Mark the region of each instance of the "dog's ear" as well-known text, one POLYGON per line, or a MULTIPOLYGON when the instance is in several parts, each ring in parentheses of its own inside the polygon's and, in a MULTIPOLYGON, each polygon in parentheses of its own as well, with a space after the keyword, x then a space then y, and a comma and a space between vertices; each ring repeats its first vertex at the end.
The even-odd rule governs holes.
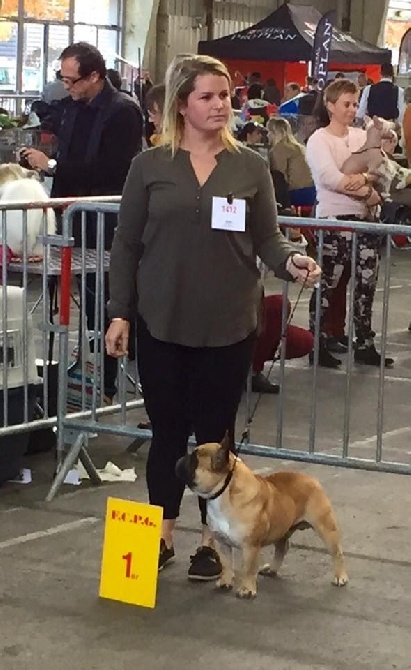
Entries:
POLYGON ((227 466, 229 462, 230 442, 228 431, 226 432, 218 450, 215 453, 212 460, 212 464, 213 470, 217 472, 223 470, 227 466))
POLYGON ((383 130, 384 128, 384 120, 376 115, 375 114, 372 118, 372 120, 374 127, 378 130, 383 130))

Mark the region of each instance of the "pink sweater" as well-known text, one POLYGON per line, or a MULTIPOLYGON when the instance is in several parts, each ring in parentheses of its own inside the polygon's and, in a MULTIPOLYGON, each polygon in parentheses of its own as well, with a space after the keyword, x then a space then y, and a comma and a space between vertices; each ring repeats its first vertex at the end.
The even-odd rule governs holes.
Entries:
POLYGON ((324 127, 314 132, 307 142, 306 155, 306 160, 310 168, 316 188, 318 205, 316 212, 318 217, 335 217, 341 215, 351 215, 362 218, 366 216, 366 207, 364 202, 356 200, 336 190, 344 175, 340 170, 346 159, 350 157, 351 153, 361 148, 366 140, 366 131, 358 128, 350 128, 347 136, 342 138, 332 135, 324 127))

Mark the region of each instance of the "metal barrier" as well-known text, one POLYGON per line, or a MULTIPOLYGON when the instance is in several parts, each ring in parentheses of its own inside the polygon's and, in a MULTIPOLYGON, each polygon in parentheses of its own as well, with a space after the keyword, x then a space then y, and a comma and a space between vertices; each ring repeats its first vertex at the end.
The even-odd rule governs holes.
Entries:
MULTIPOLYGON (((246 453, 316 463, 337 465, 354 468, 411 474, 411 465, 404 463, 384 460, 382 438, 383 432, 385 392, 385 371, 381 366, 379 376, 376 421, 377 444, 374 458, 363 458, 350 455, 350 393, 352 388, 353 332, 353 293, 351 292, 348 317, 350 346, 346 364, 344 414, 341 453, 337 455, 324 453, 320 453, 316 447, 317 399, 319 384, 318 356, 319 348, 319 295, 317 295, 316 315, 316 335, 312 378, 311 409, 309 425, 309 445, 306 451, 288 449, 283 447, 284 417, 284 392, 278 399, 276 446, 254 444, 249 440, 241 449, 246 453)), ((321 265, 323 249, 323 230, 335 228, 353 231, 352 260, 356 259, 357 233, 367 232, 373 235, 386 236, 385 251, 385 264, 381 350, 385 351, 387 338, 388 304, 390 277, 391 235, 396 234, 411 235, 411 226, 392 226, 377 224, 327 220, 326 225, 323 220, 281 217, 279 222, 286 227, 317 228, 319 241, 318 260, 321 265)), ((83 432, 97 432, 136 437, 149 437, 150 433, 125 424, 118 426, 101 424, 98 419, 106 410, 87 412, 73 415, 66 414, 63 423, 64 427, 70 427, 83 432)), ((118 207, 111 205, 76 205, 67 210, 64 218, 65 228, 62 235, 69 239, 71 232, 71 224, 73 216, 80 208, 83 212, 97 211, 101 223, 102 215, 116 211, 118 207)), ((78 453, 84 454, 83 445, 76 444, 69 453, 68 465, 73 463, 78 453)), ((285 362, 283 349, 280 364, 280 386, 284 385, 285 362)), ((101 263, 103 244, 103 238, 99 237, 99 257, 101 263)), ((249 394, 246 398, 246 404, 250 407, 252 403, 249 394)), ((288 285, 284 284, 284 297, 287 296, 288 285)), ((125 417, 124 404, 120 403, 123 409, 122 421, 125 417)))
POLYGON ((53 155, 56 145, 56 138, 51 133, 44 131, 39 128, 25 128, 16 127, 0 130, 0 163, 14 163, 18 160, 17 155, 19 150, 23 147, 32 147, 42 151, 49 156, 53 155))
POLYGON ((4 109, 13 116, 17 116, 23 113, 28 114, 31 104, 36 100, 40 99, 40 93, 14 93, 0 92, 0 107, 4 109))
MULTIPOLYGON (((349 344, 345 370, 342 445, 331 444, 329 451, 338 451, 336 455, 317 448, 317 433, 319 374, 318 364, 319 348, 320 292, 316 296, 316 311, 314 361, 312 374, 310 415, 308 423, 308 450, 291 449, 283 446, 285 399, 283 388, 285 380, 285 367, 284 346, 281 351, 279 384, 282 388, 277 409, 277 431, 275 448, 248 442, 242 447, 242 452, 253 455, 274 457, 286 460, 299 461, 350 468, 405 474, 411 474, 411 463, 388 460, 384 458, 383 432, 384 426, 385 394, 385 367, 382 361, 379 371, 376 412, 375 418, 376 434, 375 452, 373 457, 366 458, 352 455, 350 451, 351 392, 353 388, 352 372, 353 368, 353 319, 354 303, 353 280, 357 246, 358 233, 367 233, 385 238, 384 271, 382 305, 383 303, 380 350, 383 356, 386 351, 391 267, 391 239, 393 235, 411 236, 411 226, 403 226, 331 220, 311 219, 292 217, 279 217, 280 224, 286 228, 293 227, 315 229, 318 235, 317 260, 321 266, 323 255, 324 230, 352 231, 351 272, 351 290, 349 294, 348 327, 348 338, 349 344)), ((288 284, 285 283, 283 292, 284 304, 288 294, 288 284)), ((285 308, 283 314, 283 327, 286 319, 285 308)))
MULTIPOLYGON (((128 411, 145 406, 140 394, 136 365, 124 360, 117 362, 117 401, 115 405, 107 404, 105 385, 108 360, 105 356, 104 335, 106 326, 105 303, 107 296, 105 285, 109 256, 105 236, 114 224, 105 217, 117 216, 120 198, 84 198, 80 199, 51 200, 47 203, 0 205, 2 237, 2 359, 3 392, 12 388, 12 374, 20 373, 19 383, 23 393, 22 414, 13 425, 8 418, 8 393, 3 393, 3 426, 0 430, 0 437, 16 436, 46 427, 55 427, 57 431, 57 472, 47 498, 52 500, 74 463, 80 458, 93 483, 99 483, 100 479, 87 451, 87 439, 91 432, 145 439, 151 437, 150 431, 140 430, 131 422, 127 425, 128 411), (15 210, 22 210, 23 250, 21 262, 7 262, 7 215, 15 210), (29 263, 28 240, 29 212, 38 209, 43 211, 41 237, 45 253, 41 263, 29 263), (11 309, 7 292, 15 276, 20 276, 22 293, 20 315, 22 328, 9 327, 11 309), (58 347, 58 363, 57 406, 54 416, 50 410, 51 400, 49 379, 54 337, 58 347), (36 311, 41 303, 42 307, 38 333, 41 340, 33 343, 43 364, 42 380, 32 379, 33 333, 36 327, 36 311), (47 220, 45 211, 49 208, 64 208, 61 235, 47 235, 47 220), (44 408, 42 418, 32 417, 30 408, 32 383, 41 391, 44 408), (59 319, 57 325, 53 323, 53 304, 49 287, 60 283, 59 319), (30 307, 27 288, 37 288, 40 295, 30 307), (105 422, 106 418, 120 413, 120 425, 105 422), (73 294, 78 309, 71 314, 73 294), (73 347, 73 332, 77 334, 73 347)), ((381 367, 379 373, 375 420, 377 438, 374 456, 366 458, 352 454, 350 440, 351 409, 350 400, 353 387, 353 295, 351 290, 349 305, 349 349, 343 382, 343 415, 341 436, 326 450, 319 451, 317 434, 319 395, 323 390, 323 381, 318 368, 319 294, 316 300, 316 334, 310 396, 310 415, 307 423, 308 449, 294 449, 284 445, 286 368, 283 348, 280 363, 280 383, 282 391, 278 399, 276 435, 272 445, 257 444, 248 439, 242 447, 243 453, 307 462, 406 474, 411 474, 411 464, 385 458, 383 439, 385 398, 385 369, 381 367)), ((381 352, 386 349, 390 279, 391 235, 396 234, 411 235, 411 226, 394 226, 353 222, 281 217, 280 222, 284 227, 315 228, 318 232, 318 260, 321 265, 323 250, 323 233, 325 229, 352 230, 352 262, 356 254, 357 234, 363 232, 386 237, 383 290, 383 308, 381 334, 381 352)), ((244 401, 249 408, 253 405, 249 390, 244 401)), ((286 299, 289 286, 285 283, 283 294, 286 299)))
MULTIPOLYGON (((104 329, 101 316, 104 312, 104 293, 102 289, 105 273, 108 269, 109 253, 104 251, 104 225, 97 225, 96 248, 87 243, 85 214, 80 223, 80 248, 73 248, 74 239, 66 234, 67 226, 63 225, 63 235, 53 234, 53 227, 50 223, 50 213, 53 208, 63 209, 77 201, 89 204, 92 209, 102 202, 119 203, 120 196, 103 198, 64 199, 35 203, 0 203, 2 285, 1 289, 0 380, 2 384, 0 442, 0 476, 15 466, 11 459, 21 459, 27 447, 27 439, 41 429, 57 429, 58 477, 64 456, 63 420, 66 414, 67 384, 71 379, 71 388, 80 411, 75 416, 81 417, 115 413, 121 409, 124 418, 130 403, 111 407, 106 406, 102 384, 104 373, 104 329), (71 341, 73 334, 69 329, 72 299, 77 302, 79 316, 72 319, 76 333, 80 324, 87 324, 86 303, 89 298, 89 277, 96 277, 95 326, 91 347, 95 353, 74 361, 71 341), (92 380, 87 383, 87 369, 94 366, 92 380), (87 391, 92 387, 91 402, 87 400, 87 391), (60 298, 59 305, 55 294, 60 288, 60 298), (58 323, 54 323, 54 318, 58 313, 58 323), (16 239, 21 241, 16 249, 16 239), (72 281, 77 277, 77 287, 72 281), (54 350, 55 345, 58 349, 58 356, 54 350)), ((75 342, 83 352, 89 347, 86 330, 80 326, 80 335, 76 335, 75 342)), ((93 481, 97 482, 98 478, 86 455, 81 451, 83 462, 93 481)), ((125 397, 125 366, 121 366, 120 389, 121 397, 125 397)), ((134 408, 142 405, 136 382, 135 389, 139 399, 134 402, 134 408)))

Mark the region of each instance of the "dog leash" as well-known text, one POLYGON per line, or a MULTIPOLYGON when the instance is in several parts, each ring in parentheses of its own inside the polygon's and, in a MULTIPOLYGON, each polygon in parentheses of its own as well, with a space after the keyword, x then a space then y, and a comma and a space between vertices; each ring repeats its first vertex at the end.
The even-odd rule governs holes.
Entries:
MULTIPOLYGON (((283 345, 286 339, 288 326, 289 326, 293 318, 301 297, 304 289, 305 289, 309 273, 308 269, 306 276, 297 296, 296 300, 282 331, 279 344, 275 352, 268 372, 264 379, 268 380, 273 368, 274 364, 280 359, 283 345)), ((239 455, 242 445, 249 439, 250 429, 256 413, 263 394, 260 390, 253 408, 248 417, 237 449, 235 449, 234 453, 236 457, 239 455)))

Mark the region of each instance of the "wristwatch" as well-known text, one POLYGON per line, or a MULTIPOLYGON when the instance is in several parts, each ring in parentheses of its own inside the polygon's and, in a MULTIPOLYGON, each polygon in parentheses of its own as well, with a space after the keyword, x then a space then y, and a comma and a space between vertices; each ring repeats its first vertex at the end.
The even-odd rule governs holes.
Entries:
POLYGON ((54 159, 50 159, 48 160, 47 169, 47 173, 50 175, 54 175, 55 172, 57 167, 57 161, 54 159))

